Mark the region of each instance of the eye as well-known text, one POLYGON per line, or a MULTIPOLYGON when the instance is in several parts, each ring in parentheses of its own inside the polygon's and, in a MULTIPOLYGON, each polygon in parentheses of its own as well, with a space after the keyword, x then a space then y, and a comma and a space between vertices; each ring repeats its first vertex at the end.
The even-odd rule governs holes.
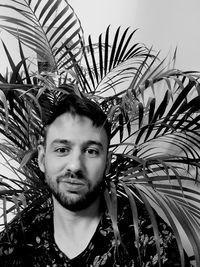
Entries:
POLYGON ((70 148, 66 147, 58 147, 57 149, 56 147, 54 151, 58 154, 61 155, 65 155, 69 154, 70 150, 70 148))
POLYGON ((99 150, 95 148, 86 148, 85 151, 86 156, 91 157, 93 158, 98 156, 99 154, 99 150))

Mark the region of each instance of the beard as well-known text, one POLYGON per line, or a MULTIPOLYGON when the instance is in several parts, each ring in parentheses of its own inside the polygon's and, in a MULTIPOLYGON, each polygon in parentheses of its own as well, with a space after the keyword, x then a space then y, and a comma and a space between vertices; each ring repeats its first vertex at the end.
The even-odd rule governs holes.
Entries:
POLYGON ((55 198, 62 206, 68 210, 75 212, 83 210, 90 206, 93 203, 102 195, 104 180, 105 179, 102 179, 92 186, 90 182, 81 172, 73 173, 69 172, 62 176, 58 176, 56 179, 49 176, 47 172, 45 172, 46 181, 51 191, 51 192, 55 198), (76 179, 81 181, 84 185, 84 189, 72 192, 69 192, 69 191, 65 189, 65 182, 63 181, 73 180, 71 179, 76 179))

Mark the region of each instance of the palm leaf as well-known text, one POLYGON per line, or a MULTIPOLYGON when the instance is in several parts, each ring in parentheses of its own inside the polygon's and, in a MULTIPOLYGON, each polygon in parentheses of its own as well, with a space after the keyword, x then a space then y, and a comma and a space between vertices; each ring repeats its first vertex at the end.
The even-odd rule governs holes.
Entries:
POLYGON ((70 5, 64 0, 55 0, 47 1, 44 6, 42 1, 24 1, 20 2, 15 0, 11 0, 6 4, 0 4, 0 8, 6 13, 6 10, 12 10, 17 13, 19 18, 0 15, 1 22, 0 27, 8 32, 17 38, 19 38, 21 42, 36 52, 42 61, 48 62, 49 68, 52 71, 59 70, 62 65, 62 61, 66 58, 68 59, 64 66, 70 67, 72 63, 68 51, 72 52, 75 51, 74 56, 78 62, 81 54, 82 29, 79 21, 70 5))
MULTIPOLYGON (((198 188, 199 182, 198 178, 200 164, 199 163, 200 150, 199 141, 199 110, 199 97, 198 95, 189 101, 186 101, 186 97, 194 87, 194 82, 184 88, 174 101, 175 102, 171 102, 167 92, 164 96, 160 103, 157 107, 155 98, 147 111, 143 104, 138 105, 138 109, 143 108, 143 118, 135 117, 129 112, 131 124, 131 133, 128 137, 123 139, 121 143, 113 145, 114 153, 119 159, 118 163, 113 162, 112 177, 117 176, 123 189, 124 185, 139 192, 143 192, 154 208, 159 206, 158 211, 162 210, 173 228, 175 234, 178 242, 180 253, 183 256, 180 234, 176 226, 176 219, 180 224, 189 238, 196 256, 197 267, 199 263, 199 234, 200 230, 199 223, 200 205, 198 188), (116 153, 123 146, 130 148, 124 154, 116 153), (196 176, 197 189, 193 189, 185 185, 188 183, 194 187, 195 181, 196 176), (186 223, 189 219, 191 226, 186 223), (120 159, 121 155, 125 160, 120 159)), ((182 258, 182 264, 184 264, 183 257, 182 258)))
POLYGON ((106 92, 112 95, 114 90, 118 90, 117 86, 121 85, 123 89, 123 84, 130 80, 136 71, 138 66, 148 52, 148 50, 143 46, 139 44, 132 44, 132 40, 135 32, 131 32, 128 36, 128 29, 126 29, 121 35, 120 28, 118 28, 114 36, 114 41, 110 39, 110 27, 108 27, 105 34, 105 37, 102 35, 99 36, 99 42, 94 45, 90 35, 88 41, 88 46, 85 47, 84 52, 84 60, 82 60, 82 68, 78 67, 77 72, 80 77, 80 84, 81 88, 85 88, 87 92, 90 92, 97 95, 101 95, 106 92))

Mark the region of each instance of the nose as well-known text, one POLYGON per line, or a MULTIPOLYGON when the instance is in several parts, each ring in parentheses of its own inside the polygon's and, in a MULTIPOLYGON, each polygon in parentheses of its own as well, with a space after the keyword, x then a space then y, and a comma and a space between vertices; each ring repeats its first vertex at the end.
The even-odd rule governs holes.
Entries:
POLYGON ((82 168, 82 164, 81 153, 78 151, 73 151, 68 158, 67 166, 67 170, 75 173, 78 171, 80 171, 82 168))

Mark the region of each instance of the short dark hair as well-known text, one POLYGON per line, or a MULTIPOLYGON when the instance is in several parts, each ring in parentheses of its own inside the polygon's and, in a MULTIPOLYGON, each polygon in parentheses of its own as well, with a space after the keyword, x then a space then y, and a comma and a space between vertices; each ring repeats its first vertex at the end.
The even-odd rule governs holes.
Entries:
MULTIPOLYGON (((75 94, 66 94, 59 100, 53 109, 48 120, 45 125, 45 132, 44 134, 46 135, 46 131, 50 125, 54 122, 56 118, 65 113, 69 113, 75 116, 75 115, 84 116, 92 120, 93 126, 98 127, 102 126, 105 130, 107 135, 108 140, 108 144, 110 142, 111 132, 111 125, 106 114, 105 113, 96 102, 93 101, 86 97, 82 96, 81 97, 75 94)), ((46 140, 46 136, 45 137, 46 140)))

